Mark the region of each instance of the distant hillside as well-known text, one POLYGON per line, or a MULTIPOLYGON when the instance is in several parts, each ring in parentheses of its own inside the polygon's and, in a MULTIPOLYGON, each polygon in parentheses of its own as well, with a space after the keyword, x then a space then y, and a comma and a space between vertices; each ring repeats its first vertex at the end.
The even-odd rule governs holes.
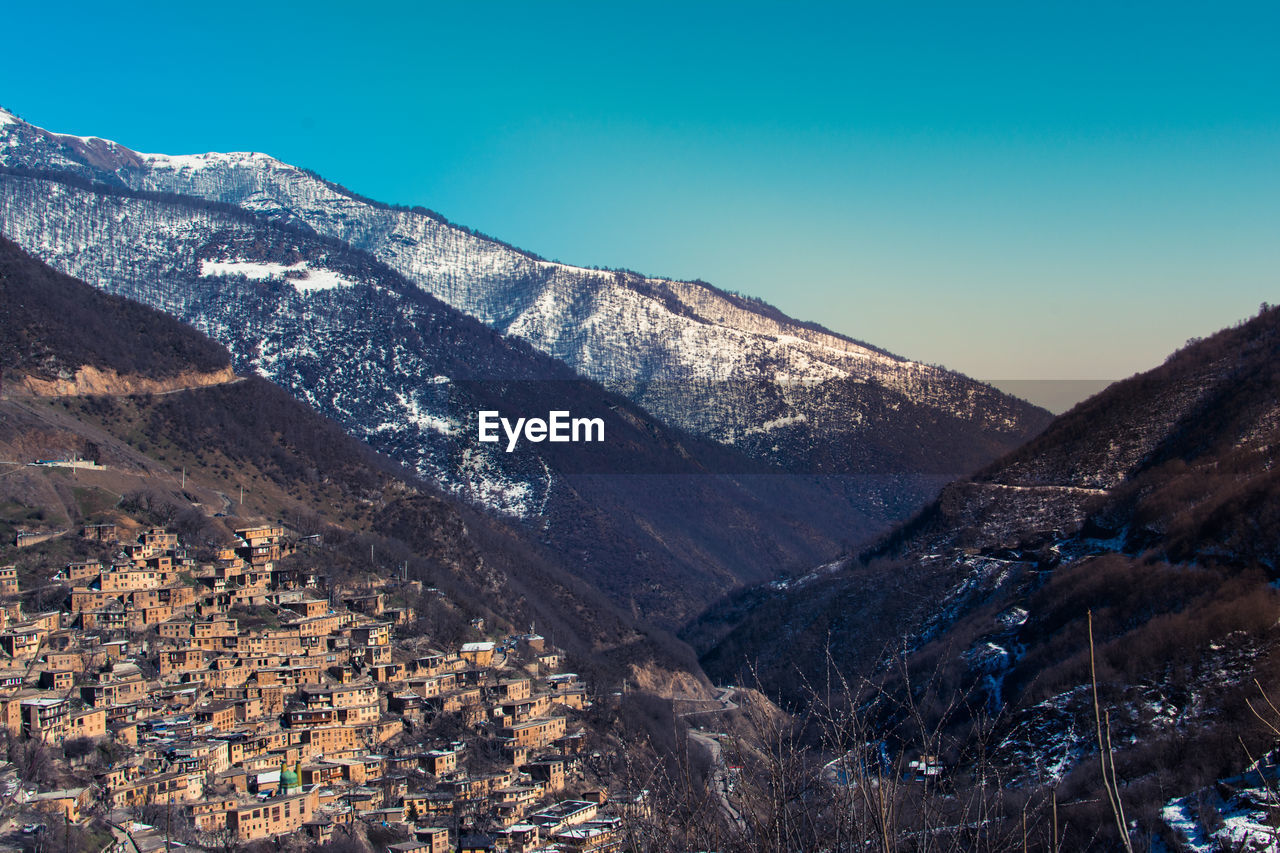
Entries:
POLYGON ((1118 549, 1133 554, 1153 549, 1171 559, 1242 565, 1275 565, 1280 543, 1274 524, 1277 479, 1271 464, 1271 450, 1280 422, 1280 316, 1270 308, 1253 319, 1184 348, 1158 368, 1116 384, 1061 416, 1041 435, 969 479, 948 487, 936 503, 876 549, 878 553, 895 553, 949 542, 981 547, 1028 547, 1085 530, 1096 539, 1117 539, 1118 549))
POLYGON ((1265 309, 1255 318, 1183 349, 1157 369, 1116 384, 1059 418, 1040 437, 974 476, 946 487, 936 502, 859 559, 741 593, 707 613, 688 637, 700 648, 704 665, 717 680, 758 677, 802 704, 835 666, 858 685, 868 678, 881 698, 871 702, 877 724, 902 734, 905 719, 894 703, 916 704, 924 730, 936 729, 953 762, 964 763, 980 752, 1020 791, 1052 785, 1077 819, 1107 825, 1098 779, 1086 625, 1092 611, 1100 696, 1110 715, 1123 794, 1142 832, 1175 841, 1160 812, 1165 803, 1238 772, 1268 749, 1272 736, 1245 703, 1266 704, 1258 684, 1271 693, 1280 674, 1280 527, 1280 477, 1276 468, 1280 431, 1280 309, 1265 309))

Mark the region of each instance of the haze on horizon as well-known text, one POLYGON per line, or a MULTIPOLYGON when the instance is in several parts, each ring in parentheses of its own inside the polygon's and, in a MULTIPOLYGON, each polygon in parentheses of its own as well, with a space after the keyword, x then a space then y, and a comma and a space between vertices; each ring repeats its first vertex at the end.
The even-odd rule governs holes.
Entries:
POLYGON ((1263 4, 1126 6, 1092 3, 1017 5, 894 4, 891 9, 843 4, 522 4, 501 2, 472 6, 310 4, 307 15, 241 1, 210 9, 139 4, 129 11, 73 1, 54 10, 25 7, 8 11, 10 32, 52 36, 10 39, 0 59, 0 104, 52 131, 107 137, 141 151, 262 150, 380 201, 429 207, 455 221, 550 258, 712 283, 771 302, 787 312, 911 358, 946 365, 1047 405, 1006 381, 1116 379, 1157 364, 1185 341, 1242 319, 1276 297, 1280 252, 1280 55, 1272 46, 1280 8, 1263 4))

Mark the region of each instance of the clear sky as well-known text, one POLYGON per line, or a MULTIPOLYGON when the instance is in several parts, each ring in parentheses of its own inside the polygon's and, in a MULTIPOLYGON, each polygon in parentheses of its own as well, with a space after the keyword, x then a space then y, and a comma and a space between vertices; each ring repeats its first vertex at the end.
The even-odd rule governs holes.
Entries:
POLYGON ((1189 337, 1205 335, 1280 297, 1280 3, 811 3, 513 2, 110 4, 10 4, 0 58, 0 104, 51 130, 112 138, 141 151, 259 150, 310 168, 369 197, 433 208, 449 218, 556 260, 706 281, 763 298, 789 312, 896 352, 989 379, 1092 379, 1124 376, 1158 363, 1189 337))

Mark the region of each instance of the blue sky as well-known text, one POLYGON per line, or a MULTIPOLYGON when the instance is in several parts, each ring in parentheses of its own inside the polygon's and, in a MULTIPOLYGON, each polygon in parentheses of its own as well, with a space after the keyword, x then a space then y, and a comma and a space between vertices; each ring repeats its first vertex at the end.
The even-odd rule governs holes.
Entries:
POLYGON ((108 137, 142 151, 260 150, 311 169, 360 193, 390 202, 417 204, 550 258, 713 282, 901 354, 990 379, 1076 379, 1122 377, 1160 362, 1171 349, 1280 300, 1280 6, 1275 4, 953 3, 334 3, 115 4, 69 2, 52 9, 9 8, 0 65, 0 104, 51 130, 108 137))

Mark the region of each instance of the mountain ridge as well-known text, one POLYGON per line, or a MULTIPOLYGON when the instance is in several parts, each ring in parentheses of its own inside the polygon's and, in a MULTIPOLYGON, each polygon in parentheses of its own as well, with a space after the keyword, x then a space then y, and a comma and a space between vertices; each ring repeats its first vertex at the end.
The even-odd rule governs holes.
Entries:
MULTIPOLYGON (((191 163, 221 160, 228 164, 259 160, 283 169, 296 171, 322 184, 335 193, 385 211, 406 212, 424 216, 476 238, 519 254, 531 260, 582 272, 619 273, 650 281, 679 283, 702 288, 738 305, 744 310, 756 310, 780 322, 787 322, 824 336, 839 339, 863 349, 903 362, 909 360, 869 342, 833 330, 819 323, 790 317, 774 305, 760 298, 721 288, 701 279, 683 279, 647 274, 621 267, 589 267, 549 259, 539 253, 515 245, 450 219, 437 211, 422 206, 385 202, 362 194, 305 167, 295 166, 264 152, 250 151, 207 152, 177 155, 138 152, 107 138, 50 132, 31 124, 0 105, 0 127, 7 123, 20 123, 41 134, 54 138, 71 147, 91 166, 98 170, 95 175, 112 174, 125 167, 141 168, 150 163, 191 163)), ((63 169, 74 166, 74 160, 62 162, 63 169)))
MULTIPOLYGON (((877 406, 872 390, 919 405, 960 426, 968 424, 1006 449, 1047 422, 1047 413, 958 374, 891 356, 883 350, 787 317, 772 307, 706 285, 557 264, 451 224, 437 213, 376 203, 337 185, 263 154, 150 155, 92 138, 63 136, 12 122, 0 145, 0 163, 49 168, 136 189, 169 192, 232 204, 269 220, 303 227, 366 251, 440 299, 507 335, 518 337, 679 426, 800 472, 831 463, 814 455, 826 435, 850 433, 852 441, 878 449, 893 447, 902 424, 857 415, 877 406), (704 404, 689 406, 689 386, 704 404), (835 380, 821 395, 812 386, 835 380)), ((836 471, 865 473, 877 453, 868 453, 836 471)), ((962 454, 949 464, 952 474, 968 470, 977 457, 962 454)))

